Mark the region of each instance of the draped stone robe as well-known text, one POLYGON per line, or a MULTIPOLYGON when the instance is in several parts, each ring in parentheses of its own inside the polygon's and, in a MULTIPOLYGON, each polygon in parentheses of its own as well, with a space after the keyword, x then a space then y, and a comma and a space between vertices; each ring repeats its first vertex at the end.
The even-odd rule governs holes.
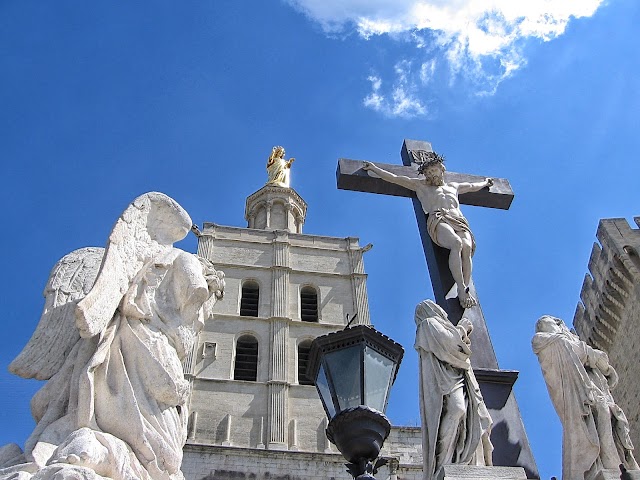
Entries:
POLYGON ((186 435, 187 412, 185 403, 189 392, 189 384, 184 378, 181 360, 192 347, 196 333, 203 325, 202 306, 209 296, 207 284, 202 274, 202 266, 195 256, 173 248, 168 253, 155 257, 143 267, 130 286, 113 318, 103 333, 77 342, 62 368, 32 399, 32 410, 38 424, 25 446, 27 456, 37 462, 56 463, 56 457, 63 459, 74 450, 72 443, 75 436, 91 434, 107 449, 112 471, 101 471, 102 467, 97 467, 98 473, 111 478, 168 479, 174 480, 183 478, 180 468, 186 435), (52 454, 51 449, 65 443, 68 447, 61 447, 52 454))
MULTIPOLYGON (((632 454, 633 448, 629 435, 629 424, 622 410, 616 405, 610 392, 609 380, 597 366, 602 362, 603 352, 592 348, 574 334, 559 320, 555 319, 560 323, 554 332, 539 331, 533 336, 532 347, 538 357, 551 399, 563 425, 562 458, 563 480, 582 480, 603 468, 616 469, 620 463, 630 470, 637 470, 638 466, 632 454), (604 463, 601 455, 603 451, 614 452, 604 463), (608 417, 598 419, 598 411, 602 415, 608 417)), ((610 372, 616 376, 615 371, 611 367, 610 372)))
POLYGON ((423 442, 423 468, 425 480, 431 480, 442 465, 437 462, 438 441, 445 437, 455 436, 455 450, 452 458, 446 459, 444 463, 483 465, 492 465, 491 456, 492 448, 489 438, 492 421, 481 394, 470 363, 471 347, 464 341, 461 327, 456 327, 448 321, 446 314, 438 305, 428 300, 418 305, 416 312, 416 322, 417 326, 415 346, 420 358, 420 396, 423 442), (458 389, 464 389, 466 413, 460 424, 446 432, 440 430, 446 402, 446 397, 458 389))

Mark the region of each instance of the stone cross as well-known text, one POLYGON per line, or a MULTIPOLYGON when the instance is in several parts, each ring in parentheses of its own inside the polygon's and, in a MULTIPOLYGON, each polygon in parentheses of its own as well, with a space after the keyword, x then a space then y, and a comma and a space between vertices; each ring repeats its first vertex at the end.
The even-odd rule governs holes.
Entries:
MULTIPOLYGON (((478 306, 463 310, 456 297, 446 298, 455 283, 448 265, 449 251, 433 243, 427 231, 427 217, 419 201, 413 192, 403 187, 369 175, 367 171, 362 169, 364 161, 352 160, 341 158, 338 165, 337 184, 340 189, 408 197, 413 199, 414 208, 436 300, 439 305, 444 308, 453 324, 457 324, 464 313, 474 324, 474 343, 476 347, 473 358, 474 367, 498 369, 496 357, 491 344, 479 301, 478 306)), ((479 191, 459 195, 460 203, 493 208, 508 209, 513 199, 513 192, 507 179, 494 178, 494 185, 479 191)), ((418 178, 417 166, 412 167, 413 156, 412 151, 432 151, 431 143, 406 139, 402 145, 401 156, 405 166, 375 163, 380 167, 394 174, 418 178)), ((479 182, 487 177, 451 172, 446 171, 445 182, 479 182)), ((472 280, 471 285, 471 294, 478 299, 472 280)))
MULTIPOLYGON (((448 265, 449 251, 433 243, 427 230, 427 217, 420 202, 412 191, 377 177, 370 176, 363 168, 364 161, 340 158, 338 162, 337 185, 339 189, 407 197, 412 198, 421 238, 436 301, 447 313, 450 320, 456 325, 463 315, 473 323, 473 340, 474 350, 471 359, 475 374, 478 380, 495 425, 502 420, 508 431, 492 435, 492 440, 496 449, 494 453, 494 465, 519 466, 526 468, 529 479, 538 474, 515 399, 511 393, 511 389, 518 375, 517 371, 499 369, 497 361, 475 287, 471 279, 470 292, 478 301, 478 305, 464 310, 455 296, 446 298, 455 284, 448 265), (510 439, 515 435, 520 440, 514 445, 510 439)), ((514 194, 507 179, 493 178, 494 183, 490 188, 458 195, 461 204, 509 210, 514 194)), ((397 175, 418 177, 417 166, 411 166, 415 161, 412 152, 433 151, 430 142, 407 140, 402 143, 401 156, 404 166, 376 163, 379 167, 397 175)), ((446 171, 445 182, 479 182, 487 177, 446 171)), ((480 240, 478 248, 483 248, 480 240)))

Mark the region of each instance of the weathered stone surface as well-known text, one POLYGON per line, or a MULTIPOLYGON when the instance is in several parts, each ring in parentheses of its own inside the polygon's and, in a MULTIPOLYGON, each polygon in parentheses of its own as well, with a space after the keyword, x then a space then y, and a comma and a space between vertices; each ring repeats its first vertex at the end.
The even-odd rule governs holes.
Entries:
MULTIPOLYGON (((346 471, 344 458, 338 453, 328 453, 293 451, 276 451, 203 445, 186 443, 183 469, 186 480, 344 480, 350 477, 346 471)), ((422 480, 422 469, 420 464, 404 462, 394 454, 389 454, 385 445, 382 454, 390 463, 379 470, 376 478, 383 479, 422 480)))
POLYGON ((21 448, 15 443, 11 443, 4 446, 0 447, 0 469, 13 465, 19 462, 23 457, 23 453, 21 448))
POLYGON ((585 480, 640 480, 640 471, 634 470, 627 471, 622 474, 619 469, 603 469, 598 471, 591 477, 585 480))
POLYGON ((104 477, 99 475, 93 470, 87 467, 67 465, 55 465, 45 467, 32 476, 30 480, 108 480, 109 477, 104 477))
POLYGON ((32 478, 31 474, 24 471, 14 471, 10 472, 7 468, 7 470, 0 469, 0 478, 8 480, 28 480, 32 478))
POLYGON ((444 465, 437 473, 436 480, 519 480, 527 478, 525 471, 522 467, 506 467, 484 466, 456 465, 444 465))
POLYGON ((102 249, 82 249, 64 257, 56 266, 47 285, 45 308, 37 331, 11 368, 20 375, 49 379, 31 402, 37 426, 25 445, 25 463, 0 473, 0 480, 14 478, 17 470, 30 475, 39 480, 62 479, 171 480, 183 478, 180 469, 188 415, 186 402, 190 386, 183 373, 182 361, 192 350, 195 338, 224 288, 223 274, 215 270, 210 262, 175 248, 171 244, 185 237, 191 226, 191 218, 175 201, 163 194, 152 192, 139 197, 128 207, 114 226, 103 254, 102 249))

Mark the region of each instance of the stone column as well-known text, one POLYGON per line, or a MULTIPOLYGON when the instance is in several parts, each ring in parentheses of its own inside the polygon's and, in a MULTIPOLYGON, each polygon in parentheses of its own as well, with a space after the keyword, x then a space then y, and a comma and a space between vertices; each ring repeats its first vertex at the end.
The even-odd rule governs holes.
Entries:
POLYGON ((255 228, 255 211, 253 210, 247 213, 248 223, 248 228, 252 229, 255 228))
POLYGON ((271 225, 271 212, 273 204, 273 202, 269 200, 266 204, 265 208, 266 212, 266 228, 269 229, 271 225))
POLYGON ((290 443, 289 441, 290 446, 289 449, 293 451, 297 451, 298 449, 298 428, 297 421, 296 419, 292 419, 290 425, 290 443))
POLYGON ((354 300, 353 313, 359 313, 354 323, 355 324, 371 325, 368 303, 368 297, 366 283, 367 276, 364 271, 363 256, 364 249, 359 246, 357 238, 347 237, 347 247, 349 254, 351 274, 351 278, 352 296, 354 300))
MULTIPOLYGON (((323 449, 325 454, 326 453, 332 453, 331 444, 325 434, 324 434, 320 436, 322 438, 324 443, 323 447, 318 446, 323 449)), ((329 421, 328 420, 325 415, 321 423, 321 431, 324 432, 327 430, 329 421)))
POLYGON ((288 318, 289 290, 289 275, 290 271, 289 262, 290 244, 289 246, 288 232, 282 231, 274 231, 275 237, 273 243, 272 291, 271 313, 271 317, 288 318))
POLYGON ((198 241, 197 254, 202 257, 213 261, 213 254, 215 239, 215 229, 212 233, 208 233, 199 237, 198 241))
POLYGON ((264 449, 265 448, 264 439, 264 417, 260 417, 260 418, 259 441, 256 448, 260 449, 264 449))
POLYGON ((285 226, 286 224, 287 229, 293 233, 295 233, 295 223, 293 212, 293 205, 291 201, 288 201, 284 203, 285 226), (293 226, 294 228, 290 228, 293 226))
POLYGON ((187 438, 191 440, 195 439, 196 434, 197 430, 198 412, 196 411, 192 411, 194 412, 191 412, 188 419, 187 434, 187 438))
POLYGON ((289 261, 290 248, 287 231, 276 231, 273 246, 272 289, 272 308, 270 322, 271 356, 270 361, 269 386, 268 449, 287 449, 287 431, 288 393, 289 385, 287 381, 287 347, 289 335, 289 276, 290 272, 289 261))
POLYGON ((223 421, 225 422, 224 425, 224 439, 222 443, 220 444, 223 446, 231 446, 231 438, 232 418, 231 414, 227 414, 227 415, 223 421))
POLYGON ((268 431, 269 440, 267 448, 271 450, 287 450, 287 433, 286 424, 288 397, 288 385, 283 382, 269 382, 269 433, 268 431))

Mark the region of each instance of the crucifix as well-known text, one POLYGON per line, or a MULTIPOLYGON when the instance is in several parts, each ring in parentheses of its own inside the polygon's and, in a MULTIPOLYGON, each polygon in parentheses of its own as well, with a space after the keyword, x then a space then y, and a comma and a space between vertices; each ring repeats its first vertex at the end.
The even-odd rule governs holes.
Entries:
MULTIPOLYGON (((529 478, 537 477, 537 470, 516 402, 511 390, 519 372, 511 370, 500 370, 473 281, 469 274, 467 282, 461 282, 459 274, 454 276, 450 250, 436 244, 432 238, 435 230, 434 219, 429 220, 429 208, 423 205, 431 200, 425 192, 415 191, 419 175, 419 164, 425 164, 420 169, 429 175, 427 163, 438 158, 428 141, 404 140, 400 155, 404 166, 368 162, 341 158, 338 162, 337 185, 339 189, 407 197, 412 198, 421 238, 436 301, 447 313, 450 320, 456 325, 463 316, 472 322, 474 329, 472 364, 486 402, 496 425, 505 422, 503 432, 494 427, 492 438, 494 446, 494 465, 523 466, 529 478), (457 284, 463 284, 467 292, 457 291, 457 295, 452 295, 457 284), (373 176, 368 171, 372 171, 377 175, 373 176)), ((456 191, 456 199, 462 204, 509 210, 514 194, 507 179, 495 178, 490 181, 485 177, 444 171, 444 184, 466 185, 456 191)), ((430 215, 440 215, 436 212, 430 215)), ((439 241, 441 245, 447 242, 439 241)))

